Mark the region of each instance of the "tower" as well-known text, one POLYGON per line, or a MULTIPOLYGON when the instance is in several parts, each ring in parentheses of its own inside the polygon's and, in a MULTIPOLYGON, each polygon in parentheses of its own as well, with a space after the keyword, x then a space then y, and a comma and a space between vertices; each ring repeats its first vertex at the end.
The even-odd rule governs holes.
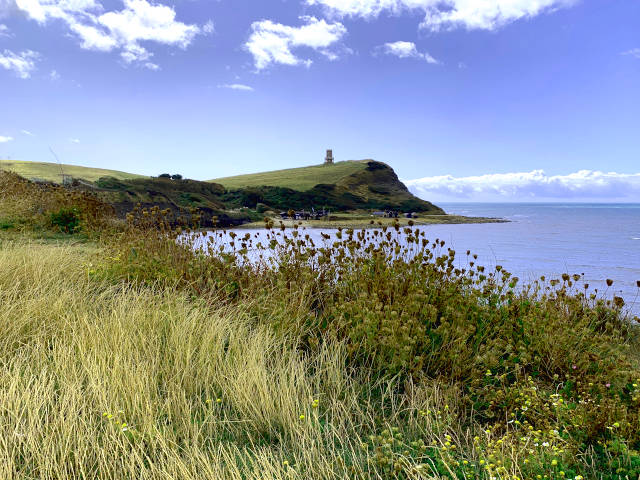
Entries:
POLYGON ((331 165, 334 163, 334 159, 333 154, 331 149, 326 150, 325 165, 331 165))

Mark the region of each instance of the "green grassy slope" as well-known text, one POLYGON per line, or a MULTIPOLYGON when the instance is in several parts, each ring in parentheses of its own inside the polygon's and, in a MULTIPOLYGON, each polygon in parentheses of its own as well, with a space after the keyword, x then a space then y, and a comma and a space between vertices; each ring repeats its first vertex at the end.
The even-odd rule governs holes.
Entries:
POLYGON ((227 189, 236 189, 246 187, 271 186, 289 188, 300 191, 309 190, 319 184, 338 184, 341 179, 365 170, 370 160, 362 160, 358 161, 347 161, 339 162, 333 165, 320 165, 305 167, 280 170, 215 179, 210 181, 221 184, 227 189))
MULTIPOLYGON (((0 170, 5 170, 14 172, 28 179, 37 179, 51 181, 58 183, 62 183, 62 174, 60 165, 55 163, 8 160, 0 160, 0 170)), ((122 180, 137 178, 144 178, 144 176, 114 170, 68 165, 62 164, 62 170, 65 175, 69 175, 74 178, 78 178, 93 182, 97 180, 101 177, 107 176, 122 180)))
POLYGON ((247 206, 252 206, 259 202, 277 209, 320 207, 324 206, 338 211, 380 209, 384 210, 388 209, 439 214, 444 213, 440 208, 411 194, 389 165, 372 160, 338 162, 333 165, 322 165, 275 171, 217 179, 210 181, 224 186, 230 191, 227 200, 247 206))

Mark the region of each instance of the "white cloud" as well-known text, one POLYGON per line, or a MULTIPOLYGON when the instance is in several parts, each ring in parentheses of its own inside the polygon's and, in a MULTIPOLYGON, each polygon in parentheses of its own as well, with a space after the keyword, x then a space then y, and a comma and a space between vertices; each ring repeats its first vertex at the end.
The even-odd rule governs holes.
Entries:
POLYGON ((49 74, 49 79, 52 81, 56 81, 60 80, 61 76, 56 70, 52 70, 49 74))
POLYGON ((253 55, 256 69, 261 71, 274 63, 288 65, 304 65, 308 67, 313 63, 311 59, 302 59, 295 55, 292 50, 301 47, 306 47, 317 51, 330 59, 335 59, 336 52, 328 48, 339 42, 346 33, 346 28, 340 23, 328 23, 324 20, 319 20, 314 17, 299 17, 305 24, 299 27, 294 27, 276 23, 270 20, 263 20, 255 22, 251 25, 252 32, 244 47, 253 55))
POLYGON ((0 24, 0 37, 11 37, 12 35, 9 29, 6 25, 2 24, 0 24))
POLYGON ((640 48, 634 48, 627 51, 621 53, 621 55, 625 55, 640 59, 640 48))
POLYGON ((158 71, 161 69, 160 66, 151 62, 147 62, 142 66, 145 68, 154 71, 158 71))
POLYGON ((102 6, 94 0, 15 0, 17 7, 26 13, 32 19, 42 24, 46 23, 50 19, 61 19, 66 21, 71 24, 76 21, 76 18, 90 17, 102 10, 102 6))
POLYGON ((9 142, 13 140, 13 138, 9 136, 0 136, 0 143, 5 143, 9 142))
POLYGON ((202 30, 204 34, 210 35, 214 33, 215 31, 215 26, 213 21, 209 20, 202 26, 202 30))
POLYGON ((70 138, 69 141, 74 144, 79 144, 80 142, 80 140, 76 138, 70 138))
POLYGON ((4 50, 4 52, 0 54, 0 67, 1 67, 14 72, 19 78, 26 79, 30 78, 31 74, 36 68, 35 63, 39 56, 37 53, 30 50, 22 51, 21 53, 17 54, 9 50, 4 50))
POLYGON ((339 16, 350 16, 366 18, 374 18, 384 12, 395 14, 405 11, 419 11, 425 15, 421 27, 434 31, 459 28, 493 30, 502 26, 520 19, 529 18, 574 4, 578 0, 306 0, 307 5, 317 5, 325 7, 330 13, 339 16))
POLYGON ((167 6, 150 3, 146 0, 124 0, 125 9, 118 12, 108 12, 98 17, 98 22, 109 30, 111 37, 116 39, 121 44, 127 46, 137 45, 141 41, 152 41, 169 45, 176 45, 182 48, 186 48, 200 31, 199 27, 195 25, 188 25, 175 20, 176 14, 174 9, 167 6))
POLYGON ((108 52, 118 49, 125 64, 138 63, 143 66, 156 65, 146 61, 153 55, 140 43, 149 42, 183 48, 187 48, 198 34, 209 31, 214 25, 210 20, 202 28, 194 24, 187 24, 176 20, 176 12, 174 8, 147 0, 123 0, 124 9, 105 12, 102 4, 95 0, 16 0, 16 5, 32 19, 43 25, 53 18, 64 21, 72 33, 77 36, 83 49, 108 52))
POLYGON ((640 173, 630 174, 584 170, 564 175, 547 175, 542 169, 529 172, 522 172, 463 177, 437 176, 405 181, 407 188, 419 197, 436 201, 505 201, 568 200, 615 200, 640 201, 640 173))
POLYGON ((25 135, 31 136, 35 136, 35 134, 27 130, 21 130, 21 133, 25 135))
POLYGON ((125 47, 121 53, 121 57, 125 63, 130 64, 136 62, 144 62, 150 59, 154 55, 144 48, 136 44, 132 44, 125 47))
POLYGON ((80 47, 84 49, 107 52, 111 51, 118 46, 117 40, 102 30, 94 26, 84 24, 75 22, 70 24, 68 28, 78 36, 81 41, 80 47))
POLYGON ((218 85, 218 88, 223 88, 236 90, 247 91, 254 91, 254 88, 250 86, 242 84, 238 84, 237 83, 233 84, 226 84, 218 85))
POLYGON ((374 53, 380 53, 388 55, 392 55, 401 58, 415 58, 422 59, 431 64, 436 64, 440 63, 427 52, 422 53, 418 51, 415 43, 404 41, 395 41, 397 42, 386 43, 378 47, 374 51, 374 53))

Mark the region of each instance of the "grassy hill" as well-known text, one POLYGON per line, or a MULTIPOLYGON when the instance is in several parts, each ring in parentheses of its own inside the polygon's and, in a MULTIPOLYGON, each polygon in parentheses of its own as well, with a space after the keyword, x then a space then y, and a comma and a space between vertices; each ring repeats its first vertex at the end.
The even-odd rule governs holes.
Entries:
POLYGON ((277 209, 323 207, 339 211, 358 210, 384 210, 388 209, 436 214, 445 214, 440 208, 413 195, 399 179, 391 167, 384 163, 370 160, 340 162, 333 165, 322 165, 222 178, 210 181, 224 186, 228 191, 227 199, 245 206, 253 206, 260 202, 277 209))
POLYGON ((258 211, 272 210, 279 211, 326 208, 334 212, 381 210, 396 210, 402 212, 416 212, 438 215, 445 214, 440 208, 411 194, 389 165, 371 160, 348 161, 326 166, 322 165, 237 176, 204 182, 195 180, 148 177, 111 170, 65 165, 61 169, 59 164, 0 160, 0 170, 9 170, 29 179, 38 179, 62 183, 62 172, 76 179, 84 179, 92 184, 81 183, 74 188, 93 191, 102 200, 112 205, 121 217, 139 203, 146 207, 155 205, 175 211, 191 208, 199 208, 208 217, 226 218, 230 224, 262 218, 258 211))
POLYGON ((365 170, 370 160, 360 160, 358 161, 347 161, 339 162, 333 165, 320 165, 271 171, 259 173, 227 177, 211 180, 213 182, 221 184, 228 189, 237 189, 247 187, 270 186, 288 188, 299 191, 309 190, 319 184, 337 184, 344 178, 365 170))
POLYGON ((60 165, 55 163, 11 160, 0 160, 0 170, 5 170, 14 172, 28 179, 36 179, 50 181, 58 183, 62 183, 62 172, 66 175, 93 182, 97 181, 100 177, 112 177, 121 180, 141 178, 145 176, 113 170, 62 164, 62 170, 60 165))

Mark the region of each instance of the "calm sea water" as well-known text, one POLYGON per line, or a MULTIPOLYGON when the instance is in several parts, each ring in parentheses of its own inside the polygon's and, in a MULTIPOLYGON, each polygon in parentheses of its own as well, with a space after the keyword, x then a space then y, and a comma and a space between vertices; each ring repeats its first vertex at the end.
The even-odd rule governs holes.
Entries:
POLYGON ((584 281, 604 295, 610 298, 615 294, 623 297, 634 314, 640 315, 640 291, 635 284, 640 278, 640 204, 507 204, 457 203, 440 205, 449 213, 471 216, 484 216, 505 218, 512 222, 503 224, 437 225, 425 227, 432 237, 439 237, 460 253, 469 249, 478 254, 482 264, 489 266, 501 265, 524 280, 539 279, 540 275, 557 276, 563 273, 584 274, 584 281), (614 281, 613 286, 608 289, 605 282, 608 278, 614 281))
MULTIPOLYGON (((640 204, 508 204, 456 203, 452 204, 440 204, 448 213, 470 216, 496 217, 510 220, 509 223, 444 225, 423 226, 429 240, 444 240, 449 248, 456 250, 461 267, 466 265, 466 249, 478 255, 477 263, 489 268, 500 265, 524 281, 532 281, 544 275, 548 278, 559 278, 563 273, 574 274, 585 274, 583 282, 598 290, 599 295, 608 298, 618 295, 624 297, 628 310, 640 317, 640 289, 635 285, 640 278, 640 204), (606 287, 606 278, 614 281, 612 287, 606 287)), ((308 233, 321 244, 320 232, 331 233, 330 229, 309 229, 304 233, 308 233)), ((261 229, 237 232, 241 234, 249 233, 257 239, 264 237, 265 231, 261 229)))

